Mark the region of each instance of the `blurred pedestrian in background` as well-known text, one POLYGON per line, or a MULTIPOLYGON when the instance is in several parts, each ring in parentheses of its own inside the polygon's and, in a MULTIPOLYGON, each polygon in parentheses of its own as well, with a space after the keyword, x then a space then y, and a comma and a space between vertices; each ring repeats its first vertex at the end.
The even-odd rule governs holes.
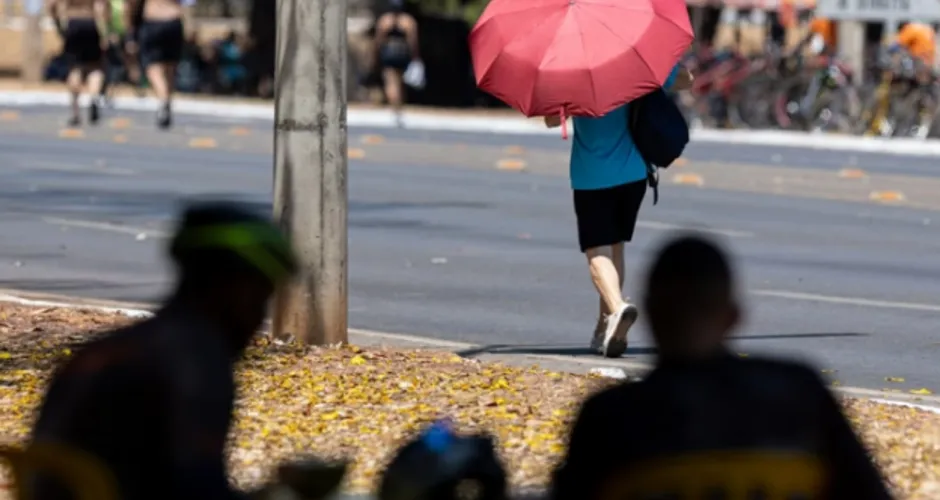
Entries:
POLYGON ((101 94, 105 79, 104 70, 104 54, 109 42, 109 4, 107 0, 50 0, 49 8, 51 16, 64 39, 64 51, 69 68, 67 79, 67 85, 70 96, 71 114, 67 124, 72 127, 79 126, 81 122, 79 103, 79 98, 87 80, 88 92, 91 98, 88 110, 88 122, 95 125, 100 118, 101 94))
POLYGON ((168 129, 172 124, 172 97, 176 76, 176 69, 182 57, 184 45, 183 5, 184 0, 126 0, 126 23, 132 41, 127 45, 131 53, 139 56, 148 81, 160 103, 156 118, 157 126, 162 129, 168 129))
POLYGON ((392 106, 400 125, 401 121, 401 111, 405 98, 405 86, 403 80, 403 74, 414 61, 420 61, 420 55, 417 23, 414 17, 405 11, 405 0, 389 0, 389 10, 379 16, 376 22, 374 43, 377 54, 377 61, 381 68, 386 100, 392 106))

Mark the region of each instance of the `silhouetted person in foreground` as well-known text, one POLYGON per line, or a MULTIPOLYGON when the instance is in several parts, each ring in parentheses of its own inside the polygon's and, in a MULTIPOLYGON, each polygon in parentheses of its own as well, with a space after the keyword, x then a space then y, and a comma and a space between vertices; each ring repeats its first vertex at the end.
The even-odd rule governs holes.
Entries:
POLYGON ((726 342, 742 316, 728 259, 717 246, 695 235, 674 238, 659 252, 647 277, 644 307, 660 354, 656 367, 643 381, 616 386, 591 397, 584 405, 572 431, 567 459, 556 471, 553 488, 554 499, 713 498, 775 498, 879 500, 891 498, 884 481, 816 370, 798 363, 736 356, 728 352, 726 342))
MULTIPOLYGON (((138 324, 112 332, 84 347, 59 370, 49 388, 33 433, 33 444, 65 445, 91 455, 114 473, 120 499, 234 499, 242 496, 230 487, 223 452, 232 417, 235 394, 233 366, 265 318, 267 304, 276 284, 294 272, 294 258, 287 240, 272 223, 233 204, 207 204, 188 209, 169 248, 179 276, 175 291, 155 316, 138 324)), ((36 487, 34 499, 73 498, 54 480, 40 475, 32 484, 36 487)))

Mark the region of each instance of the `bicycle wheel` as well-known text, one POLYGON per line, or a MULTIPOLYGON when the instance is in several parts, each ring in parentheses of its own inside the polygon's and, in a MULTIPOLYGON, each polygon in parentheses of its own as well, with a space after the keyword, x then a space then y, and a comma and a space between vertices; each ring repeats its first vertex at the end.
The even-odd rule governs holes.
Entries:
POLYGON ((774 123, 773 116, 773 100, 767 97, 773 95, 774 79, 761 75, 752 75, 740 82, 728 101, 728 115, 729 121, 734 128, 762 129, 772 128, 774 123))
POLYGON ((773 105, 773 115, 776 125, 780 128, 786 130, 808 130, 810 123, 803 117, 801 102, 809 89, 809 82, 805 75, 797 75, 783 81, 774 94, 773 105))
POLYGON ((923 118, 922 111, 922 104, 925 98, 919 90, 911 93, 892 104, 892 110, 891 117, 894 126, 892 132, 892 136, 897 137, 922 138, 926 138, 925 127, 930 125, 922 123, 923 118))
POLYGON ((850 86, 824 90, 817 99, 812 112, 812 124, 810 128, 822 131, 842 133, 853 133, 858 120, 858 96, 850 86))

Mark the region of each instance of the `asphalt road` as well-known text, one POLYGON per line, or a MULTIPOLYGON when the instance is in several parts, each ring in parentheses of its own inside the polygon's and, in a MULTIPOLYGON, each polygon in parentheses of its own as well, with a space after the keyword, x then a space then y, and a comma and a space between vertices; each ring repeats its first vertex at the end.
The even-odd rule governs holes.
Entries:
MULTIPOLYGON (((738 257, 750 312, 735 346, 742 353, 769 352, 810 358, 844 385, 907 390, 921 388, 940 389, 940 341, 933 326, 940 320, 940 220, 940 180, 934 160, 873 155, 859 156, 805 149, 692 144, 683 165, 667 172, 659 205, 644 207, 636 239, 628 255, 628 291, 635 296, 643 265, 671 229, 703 225, 727 243, 738 257), (905 383, 888 383, 885 377, 904 377, 905 383), (871 199, 896 200, 890 206, 871 199)), ((598 306, 579 253, 564 166, 566 144, 555 138, 355 129, 350 132, 349 222, 351 326, 491 345, 503 350, 584 355, 598 306)), ((120 300, 151 301, 166 291, 168 270, 162 261, 163 236, 182 197, 238 197, 265 207, 271 201, 271 124, 180 117, 180 127, 168 133, 153 132, 148 114, 121 113, 121 120, 84 131, 81 137, 60 137, 61 110, 37 109, 0 110, 0 285, 4 287, 120 300)), ((652 353, 644 324, 636 328, 628 359, 643 359, 652 353)))

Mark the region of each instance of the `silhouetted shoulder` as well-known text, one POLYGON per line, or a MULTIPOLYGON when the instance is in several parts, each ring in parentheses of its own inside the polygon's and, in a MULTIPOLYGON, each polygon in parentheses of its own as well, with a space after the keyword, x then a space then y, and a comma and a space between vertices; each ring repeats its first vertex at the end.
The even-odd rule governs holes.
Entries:
POLYGON ((646 392, 643 382, 631 381, 617 384, 602 390, 592 395, 584 401, 584 406, 590 405, 606 406, 612 403, 626 399, 632 400, 637 398, 644 397, 646 392))
POLYGON ((59 370, 60 374, 72 376, 90 375, 101 372, 110 368, 139 365, 147 358, 154 355, 153 347, 156 329, 153 324, 153 318, 109 332, 101 333, 94 339, 76 348, 74 356, 59 370))
POLYGON ((759 357, 738 358, 733 365, 742 372, 742 376, 756 380, 768 385, 764 389, 770 391, 776 388, 783 389, 810 391, 816 393, 827 390, 825 380, 821 375, 821 371, 803 362, 759 357))

